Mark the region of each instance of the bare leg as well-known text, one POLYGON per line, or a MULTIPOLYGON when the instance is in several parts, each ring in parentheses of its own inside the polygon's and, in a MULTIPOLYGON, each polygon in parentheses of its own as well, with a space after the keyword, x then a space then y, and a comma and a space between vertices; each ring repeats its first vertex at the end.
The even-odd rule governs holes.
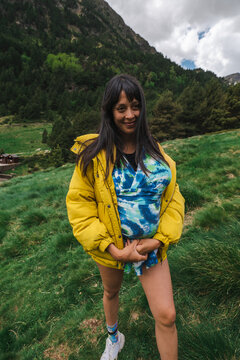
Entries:
POLYGON ((178 360, 178 349, 177 330, 175 324, 175 319, 176 315, 173 297, 171 278, 167 258, 161 265, 161 262, 149 269, 143 268, 143 275, 139 277, 144 290, 147 297, 150 308, 155 320, 155 330, 158 349, 162 360, 178 360))
POLYGON ((119 292, 121 285, 123 277, 123 270, 115 269, 103 266, 97 263, 101 276, 104 289, 103 302, 104 310, 105 314, 106 322, 110 326, 115 324, 118 318, 119 298, 119 292))

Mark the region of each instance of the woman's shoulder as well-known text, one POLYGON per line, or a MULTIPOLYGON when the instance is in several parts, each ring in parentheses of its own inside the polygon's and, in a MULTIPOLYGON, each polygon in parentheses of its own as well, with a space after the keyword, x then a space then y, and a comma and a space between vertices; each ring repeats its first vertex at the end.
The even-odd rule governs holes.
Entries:
POLYGON ((160 151, 163 156, 170 166, 170 168, 173 167, 175 167, 175 161, 168 155, 166 153, 163 148, 160 144, 159 142, 157 143, 160 151))
POLYGON ((87 134, 79 136, 74 139, 74 144, 71 148, 71 151, 75 153, 76 154, 78 154, 82 146, 87 146, 89 144, 98 137, 98 134, 87 134))

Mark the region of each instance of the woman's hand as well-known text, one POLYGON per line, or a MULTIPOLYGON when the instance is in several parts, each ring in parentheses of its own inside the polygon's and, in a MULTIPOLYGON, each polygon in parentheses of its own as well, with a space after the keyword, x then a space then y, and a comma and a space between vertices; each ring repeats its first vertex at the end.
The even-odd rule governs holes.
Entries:
POLYGON ((133 240, 131 243, 128 239, 125 245, 124 249, 118 249, 114 244, 110 244, 107 249, 107 251, 111 254, 114 259, 125 263, 128 262, 135 262, 147 260, 147 254, 140 254, 136 249, 139 243, 139 240, 133 240))
POLYGON ((164 244, 160 241, 156 239, 150 238, 146 238, 148 239, 144 239, 138 240, 138 243, 136 247, 137 252, 142 255, 147 254, 152 251, 159 248, 160 246, 161 248, 164 244))

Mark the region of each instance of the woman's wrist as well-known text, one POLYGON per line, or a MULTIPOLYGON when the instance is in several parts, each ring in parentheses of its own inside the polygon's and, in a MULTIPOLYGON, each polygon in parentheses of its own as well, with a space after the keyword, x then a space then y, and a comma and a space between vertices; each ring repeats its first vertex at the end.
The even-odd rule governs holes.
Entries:
POLYGON ((106 251, 108 251, 115 260, 120 261, 121 261, 121 250, 116 247, 112 242, 107 248, 106 251))
POLYGON ((153 238, 151 239, 156 241, 156 248, 160 248, 164 246, 164 243, 160 240, 153 238))

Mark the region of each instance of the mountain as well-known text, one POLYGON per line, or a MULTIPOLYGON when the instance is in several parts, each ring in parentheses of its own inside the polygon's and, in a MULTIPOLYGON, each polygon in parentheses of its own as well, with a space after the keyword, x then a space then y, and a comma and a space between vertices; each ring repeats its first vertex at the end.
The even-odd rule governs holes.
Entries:
MULTIPOLYGON (((157 53, 154 47, 150 46, 148 42, 139 35, 134 32, 130 27, 126 25, 121 16, 116 13, 105 0, 95 0, 94 5, 94 14, 95 18, 94 21, 99 21, 103 26, 104 30, 113 40, 113 37, 115 41, 118 45, 121 43, 126 46, 126 42, 127 43, 135 42, 138 47, 144 52, 148 52, 153 54, 157 53)), ((82 7, 83 0, 77 5, 82 7)))
POLYGON ((0 115, 16 114, 22 118, 33 120, 42 116, 51 118, 49 112, 67 113, 74 112, 80 108, 97 107, 100 103, 100 95, 107 80, 117 73, 122 72, 127 72, 138 77, 141 82, 151 87, 164 88, 168 81, 171 66, 175 73, 183 74, 184 72, 179 66, 166 59, 124 23, 121 17, 103 0, 24 0, 20 2, 16 0, 0 0, 0 46, 1 50, 0 61, 0 115))
POLYGON ((184 137, 225 128, 234 128, 239 126, 238 87, 230 92, 224 83, 211 72, 200 69, 186 70, 158 52, 128 26, 124 22, 120 16, 103 0, 0 0, 0 116, 7 116, 4 121, 16 122, 47 121, 53 122, 53 130, 47 141, 52 148, 58 146, 65 149, 64 159, 66 160, 69 147, 75 135, 95 130, 99 121, 99 111, 103 92, 106 82, 117 73, 129 73, 139 80, 145 91, 149 121, 157 137, 161 139, 184 137), (234 102, 230 101, 234 96, 234 102))
POLYGON ((23 30, 30 35, 37 35, 41 36, 41 32, 58 37, 67 37, 72 35, 72 39, 77 38, 80 33, 89 36, 107 35, 109 40, 127 46, 133 42, 141 49, 146 52, 156 53, 155 49, 149 45, 147 41, 137 34, 129 27, 125 24, 121 17, 110 7, 106 1, 102 0, 44 0, 40 2, 37 0, 24 0, 20 2, 11 0, 2 0, 0 5, 1 15, 1 22, 9 26, 17 25, 21 32, 23 30))
POLYGON ((240 73, 233 73, 235 74, 228 75, 224 77, 224 80, 230 85, 235 85, 239 83, 240 83, 240 73))
MULTIPOLYGON (((107 80, 115 74, 121 72, 128 72, 138 77, 142 84, 159 91, 170 86, 173 92, 180 93, 189 81, 196 77, 201 78, 199 74, 185 70, 159 53, 129 27, 124 22, 120 16, 103 0, 24 0, 20 2, 16 0, 0 0, 0 47, 2 51, 0 59, 2 74, 0 80, 4 83, 8 83, 9 91, 4 90, 5 96, 0 97, 0 113, 6 116, 6 112, 19 113, 21 106, 25 107, 29 100, 33 98, 36 91, 39 99, 39 92, 44 89, 51 98, 53 93, 56 100, 50 102, 42 99, 41 113, 47 109, 60 110, 56 103, 60 93, 81 91, 85 93, 103 87, 107 80), (24 85, 26 98, 25 99, 20 90, 24 85), (14 82, 14 86, 10 86, 9 82, 14 82)), ((206 73, 202 71, 203 82, 215 76, 211 72, 206 73)), ((26 116, 34 118, 35 115, 26 111, 26 116)), ((94 101, 90 101, 90 105, 94 105, 94 101)), ((99 102, 99 98, 94 100, 99 102)))

